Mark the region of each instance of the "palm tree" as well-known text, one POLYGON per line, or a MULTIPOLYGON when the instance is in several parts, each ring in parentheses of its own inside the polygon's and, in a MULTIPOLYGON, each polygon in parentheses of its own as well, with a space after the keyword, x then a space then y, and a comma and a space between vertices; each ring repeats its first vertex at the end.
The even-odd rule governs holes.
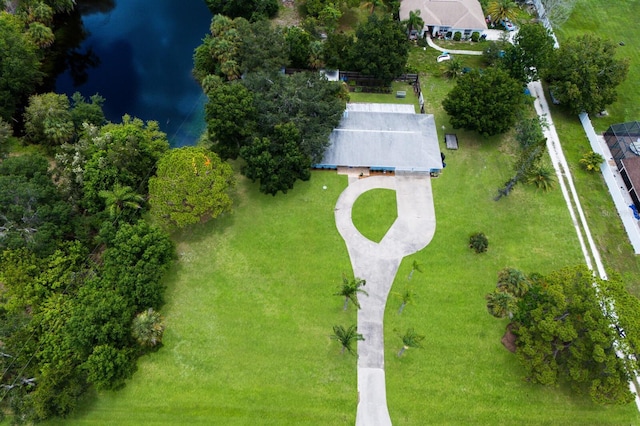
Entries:
POLYGON ((360 293, 367 295, 369 294, 364 290, 360 288, 366 285, 366 280, 361 279, 357 277, 351 280, 348 279, 344 273, 342 276, 343 282, 342 286, 339 292, 333 294, 335 295, 344 297, 345 299, 343 310, 347 311, 348 304, 350 300, 358 309, 360 309, 360 305, 358 299, 357 294, 360 293))
POLYGON ((452 58, 451 60, 447 62, 447 66, 446 73, 447 76, 454 79, 458 77, 462 74, 462 68, 463 70, 462 64, 460 60, 456 58, 452 58))
POLYGON ((556 182, 554 172, 548 167, 544 166, 540 166, 533 170, 527 177, 527 183, 535 184, 537 188, 539 188, 544 191, 548 191, 553 188, 556 182))
POLYGON ((417 260, 414 260, 412 264, 412 268, 409 275, 408 276, 408 280, 412 280, 411 279, 415 271, 422 273, 423 271, 422 266, 424 265, 420 264, 417 260))
POLYGON ((488 294, 484 297, 487 301, 487 311, 493 316, 497 318, 503 318, 507 316, 512 319, 516 304, 516 298, 510 293, 496 289, 491 293, 488 294))
POLYGON ((516 3, 511 0, 493 0, 488 4, 486 9, 487 13, 491 18, 492 22, 498 22, 502 21, 506 19, 513 21, 516 17, 518 12, 518 7, 516 3))
POLYGON ((524 273, 514 268, 505 268, 498 272, 498 279, 496 287, 500 291, 509 293, 518 298, 524 296, 531 286, 531 283, 524 273))
POLYGON ((308 64, 312 69, 316 70, 321 68, 324 66, 323 49, 323 42, 319 41, 314 41, 310 43, 309 48, 310 53, 309 54, 308 64))
POLYGON ((407 34, 410 36, 413 29, 421 30, 424 26, 424 20, 420 17, 421 10, 409 11, 409 18, 403 22, 406 26, 407 30, 407 34))
POLYGON ((408 286, 407 288, 405 288, 403 292, 399 293, 395 293, 396 296, 401 299, 401 304, 398 311, 398 315, 402 313, 406 305, 409 304, 413 303, 413 301, 415 294, 408 286))
POLYGON ((338 341, 342 346, 341 354, 344 354, 345 350, 352 354, 356 355, 351 346, 354 341, 363 341, 365 340, 361 334, 357 333, 357 326, 353 325, 346 329, 338 324, 333 327, 333 335, 330 335, 331 339, 338 341))
POLYGON ((119 216, 124 209, 141 209, 144 198, 130 187, 128 186, 123 186, 116 183, 111 191, 105 190, 99 191, 99 196, 105 200, 105 204, 111 218, 115 218, 119 216))
POLYGON ((401 338, 403 342, 403 346, 396 356, 401 357, 406 350, 410 348, 421 348, 421 341, 424 340, 425 336, 419 335, 415 332, 413 328, 409 328, 406 332, 401 338))
POLYGON ((132 335, 140 345, 152 347, 162 342, 163 333, 165 328, 162 316, 151 308, 138 314, 134 319, 132 323, 132 335))

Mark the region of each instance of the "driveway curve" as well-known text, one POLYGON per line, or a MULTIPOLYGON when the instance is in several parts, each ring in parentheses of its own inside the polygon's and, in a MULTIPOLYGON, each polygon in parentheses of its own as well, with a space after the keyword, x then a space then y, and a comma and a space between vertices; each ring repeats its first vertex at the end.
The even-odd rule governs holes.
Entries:
POLYGON ((435 232, 435 214, 430 177, 421 175, 407 175, 390 177, 371 177, 359 180, 349 185, 339 197, 335 210, 336 227, 346 243, 355 276, 366 280, 366 290, 369 296, 359 296, 361 308, 358 312, 357 330, 366 340, 358 342, 358 401, 356 424, 360 426, 392 425, 386 402, 386 391, 384 366, 383 320, 386 301, 402 258, 416 252, 427 246, 435 232), (364 237, 353 224, 351 217, 353 204, 362 193, 377 188, 396 190, 397 210, 397 218, 379 244, 364 237))

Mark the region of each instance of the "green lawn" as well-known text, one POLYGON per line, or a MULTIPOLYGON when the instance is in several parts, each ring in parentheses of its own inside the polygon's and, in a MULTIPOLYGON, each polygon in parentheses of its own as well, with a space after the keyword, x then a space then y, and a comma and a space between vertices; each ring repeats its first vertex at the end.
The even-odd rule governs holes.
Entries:
POLYGON ((419 103, 418 98, 414 93, 412 84, 400 82, 393 82, 391 88, 391 93, 387 94, 375 93, 352 92, 349 94, 351 103, 378 103, 401 104, 413 104, 417 113, 419 110, 419 103), (396 97, 396 91, 406 91, 406 97, 402 98, 396 97))
MULTIPOLYGON (((355 324, 355 311, 342 312, 342 301, 335 295, 343 273, 352 272, 345 246, 335 227, 333 208, 348 180, 331 172, 313 172, 310 182, 299 183, 287 194, 274 197, 259 194, 255 185, 241 178, 234 214, 176 236, 180 259, 167 277, 167 305, 162 309, 168 323, 164 348, 141 359, 138 372, 122 391, 90 395, 76 416, 48 424, 81 425, 225 424, 296 424, 323 425, 354 424, 357 400, 355 357, 340 354, 339 346, 329 338, 333 324, 355 324)), ((426 271, 414 274, 411 283, 417 300, 398 316, 399 300, 390 297, 385 319, 385 363, 389 409, 394 425, 453 424, 496 424, 601 425, 640 424, 640 416, 634 406, 600 407, 561 388, 542 387, 525 382, 515 356, 504 349, 499 340, 507 323, 487 315, 483 296, 494 287, 497 271, 506 266, 543 273, 583 261, 567 209, 559 189, 545 194, 527 186, 519 186, 507 197, 495 203, 492 196, 511 175, 510 136, 481 139, 475 133, 458 130, 459 151, 445 151, 447 166, 442 176, 432 181, 437 221, 436 235, 428 247, 403 261, 392 291, 404 290, 413 260, 418 260, 426 271), (410 326, 426 336, 423 349, 410 349, 401 360, 395 356, 401 344, 398 336, 410 326), (466 247, 470 233, 481 231, 489 237, 489 251, 479 256, 466 247)), ((587 145, 577 119, 552 110, 595 237, 609 267, 621 272, 632 289, 640 289, 640 265, 632 253, 600 176, 581 171, 577 161, 587 145)), ((435 115, 439 136, 452 130, 440 102, 455 82, 442 77, 444 68, 435 61, 438 51, 413 47, 409 64, 424 73, 421 82, 427 110, 435 115)), ((578 18, 587 6, 611 23, 631 2, 607 2, 601 0, 576 4, 578 18)), ((611 108, 615 123, 638 118, 638 105, 611 108), (633 111, 623 116, 615 111, 633 111)), ((382 233, 387 221, 376 224, 371 214, 354 218, 360 229, 382 233)), ((637 51, 637 27, 621 25, 629 51, 637 51)), ((390 205, 389 196, 384 200, 370 199, 353 213, 358 216, 370 204, 390 205)), ((466 66, 478 66, 479 58, 462 58, 466 66)), ((624 97, 637 80, 629 77, 624 97)), ((567 32, 577 25, 570 21, 565 28, 567 32)))
POLYGON ((395 190, 383 189, 373 189, 366 192, 359 197, 354 204, 352 211, 352 221, 361 234, 367 238, 375 242, 380 242, 397 217, 396 194, 395 190))

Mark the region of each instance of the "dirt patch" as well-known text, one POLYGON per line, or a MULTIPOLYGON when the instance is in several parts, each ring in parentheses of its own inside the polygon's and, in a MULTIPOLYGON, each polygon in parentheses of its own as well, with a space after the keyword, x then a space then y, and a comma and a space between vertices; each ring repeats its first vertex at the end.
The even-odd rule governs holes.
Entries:
POLYGON ((277 17, 273 19, 272 24, 276 26, 299 26, 301 22, 301 16, 299 10, 299 5, 293 0, 282 0, 282 7, 279 11, 277 17))
POLYGON ((502 338, 501 342, 505 347, 508 350, 513 353, 515 353, 517 349, 516 344, 516 335, 512 332, 513 322, 507 325, 505 333, 502 338))

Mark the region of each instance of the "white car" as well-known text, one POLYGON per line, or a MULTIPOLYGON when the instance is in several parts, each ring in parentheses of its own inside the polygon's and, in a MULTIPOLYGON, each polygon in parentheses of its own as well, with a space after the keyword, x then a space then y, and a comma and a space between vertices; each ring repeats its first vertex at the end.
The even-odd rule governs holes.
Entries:
POLYGON ((452 59, 451 58, 451 56, 447 53, 449 52, 444 52, 436 58, 438 63, 452 59))

